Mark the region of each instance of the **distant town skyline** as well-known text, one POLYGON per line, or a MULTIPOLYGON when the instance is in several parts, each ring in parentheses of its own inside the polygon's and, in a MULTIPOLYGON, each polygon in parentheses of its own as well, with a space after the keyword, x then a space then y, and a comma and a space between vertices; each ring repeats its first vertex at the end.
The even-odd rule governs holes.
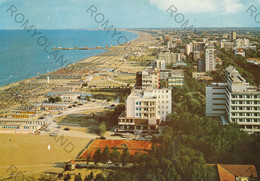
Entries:
POLYGON ((235 0, 190 0, 182 1, 178 0, 174 1, 166 0, 135 0, 129 1, 125 0, 121 1, 117 0, 111 0, 107 1, 101 0, 96 1, 92 0, 83 1, 83 0, 76 1, 72 0, 57 1, 45 0, 36 0, 38 1, 25 0, 21 1, 17 0, 0 0, 0 29, 21 29, 21 25, 11 19, 11 11, 7 11, 10 6, 13 5, 17 8, 17 13, 23 14, 25 18, 29 20, 29 24, 35 26, 39 29, 80 29, 97 28, 108 19, 108 26, 113 25, 118 28, 182 28, 182 24, 188 21, 187 26, 202 27, 259 27, 260 21, 260 13, 260 1, 254 0, 249 1, 235 0), (103 14, 98 17, 104 19, 103 23, 98 23, 94 18, 97 13, 103 14), (91 5, 95 5, 96 11, 91 18, 91 11, 86 11, 91 5), (255 12, 251 18, 251 11, 245 11, 253 5, 255 12))

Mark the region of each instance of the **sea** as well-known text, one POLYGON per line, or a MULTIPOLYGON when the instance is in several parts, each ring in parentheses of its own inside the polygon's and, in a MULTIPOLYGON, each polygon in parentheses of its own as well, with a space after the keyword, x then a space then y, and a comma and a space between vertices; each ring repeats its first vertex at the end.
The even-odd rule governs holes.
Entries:
POLYGON ((83 59, 109 51, 105 49, 83 50, 60 50, 56 51, 52 48, 64 47, 62 48, 85 47, 91 48, 99 46, 104 47, 108 46, 109 47, 125 43, 137 38, 139 36, 135 33, 124 31, 117 31, 113 37, 113 32, 110 32, 102 30, 68 30, 70 29, 62 30, 36 30, 38 34, 33 36, 34 32, 29 32, 22 30, 0 30, 0 87, 5 85, 50 72, 54 71, 71 63, 77 62, 83 59))

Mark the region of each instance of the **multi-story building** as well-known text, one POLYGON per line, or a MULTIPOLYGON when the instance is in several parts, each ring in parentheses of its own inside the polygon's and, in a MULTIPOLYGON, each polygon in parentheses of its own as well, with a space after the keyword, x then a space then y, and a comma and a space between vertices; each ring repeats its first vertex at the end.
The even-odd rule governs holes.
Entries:
POLYGON ((234 46, 234 43, 233 42, 229 42, 225 40, 221 40, 220 44, 220 48, 224 48, 226 50, 232 50, 234 46))
POLYGON ((194 61, 196 61, 200 58, 201 58, 203 53, 201 52, 203 51, 196 51, 192 52, 192 57, 194 61))
POLYGON ((212 83, 206 87, 206 112, 207 116, 218 116, 225 115, 226 111, 225 101, 226 99, 226 91, 227 83, 212 83))
POLYGON ((168 65, 175 63, 174 62, 174 56, 172 52, 169 51, 171 50, 161 50, 158 55, 158 59, 161 60, 165 60, 165 64, 168 65))
POLYGON ((237 47, 250 46, 250 42, 249 39, 243 38, 245 39, 240 38, 238 40, 237 38, 234 42, 234 46, 237 47))
POLYGON ((182 58, 181 53, 174 53, 169 51, 171 50, 166 49, 168 50, 161 50, 158 55, 158 59, 161 60, 165 60, 165 64, 167 65, 171 65, 177 62, 177 61, 181 61, 182 58))
POLYGON ((256 133, 260 134, 260 91, 254 87, 249 85, 243 77, 239 73, 236 69, 232 67, 228 67, 226 70, 226 83, 220 84, 214 84, 207 86, 206 91, 206 114, 210 116, 221 116, 231 123, 235 123, 239 124, 242 129, 249 133, 256 133))
POLYGON ((215 63, 215 50, 213 45, 209 46, 207 46, 204 50, 204 56, 205 66, 205 70, 206 72, 210 71, 214 71, 215 69, 216 64, 215 63))
POLYGON ((183 70, 172 70, 169 72, 168 81, 167 79, 168 85, 169 88, 177 86, 183 86, 184 84, 184 75, 183 70))
POLYGON ((197 61, 197 71, 200 72, 205 72, 205 60, 201 58, 200 57, 197 61))
POLYGON ((151 131, 157 131, 158 125, 162 122, 160 121, 165 121, 167 115, 170 114, 172 109, 171 104, 171 89, 159 89, 148 88, 144 89, 134 89, 128 97, 126 105, 126 110, 120 115, 118 119, 118 123, 120 130, 128 131, 133 132, 136 130, 151 131))
POLYGON ((184 75, 183 70, 164 69, 160 69, 155 68, 151 69, 146 69, 141 72, 137 72, 136 75, 136 81, 135 88, 138 89, 144 89, 149 87, 157 89, 158 88, 170 88, 176 86, 183 86, 184 84, 184 75), (163 86, 160 85, 163 84, 167 84, 163 86))
POLYGON ((230 38, 231 40, 235 40, 237 36, 236 32, 235 31, 231 31, 230 34, 230 38))
POLYGON ((142 71, 142 88, 152 87, 153 88, 159 88, 160 86, 159 78, 160 76, 160 71, 156 68, 154 69, 146 69, 142 71))
POLYGON ((194 42, 192 43, 193 47, 193 51, 203 51, 206 45, 206 43, 204 42, 194 42))
POLYGON ((165 66, 165 60, 156 60, 156 65, 157 69, 165 70, 163 69, 167 68, 165 66))
POLYGON ((188 54, 189 55, 192 51, 193 53, 193 45, 194 44, 190 43, 186 45, 186 54, 188 54))

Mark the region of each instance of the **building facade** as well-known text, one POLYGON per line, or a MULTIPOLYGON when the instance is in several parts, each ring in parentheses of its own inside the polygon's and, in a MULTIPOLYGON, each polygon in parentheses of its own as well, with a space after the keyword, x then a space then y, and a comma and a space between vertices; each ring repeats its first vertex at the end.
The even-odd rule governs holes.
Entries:
POLYGON ((146 69, 142 71, 142 88, 146 88, 150 87, 155 88, 159 88, 160 86, 159 77, 160 79, 160 71, 157 69, 146 69))
POLYGON ((205 68, 206 73, 207 72, 210 71, 214 71, 215 69, 216 64, 215 63, 215 51, 214 46, 207 46, 204 51, 205 68))
POLYGON ((249 85, 243 77, 239 73, 236 69, 232 67, 228 67, 226 70, 226 83, 219 85, 214 84, 207 86, 206 91, 206 114, 209 116, 223 116, 228 122, 233 123, 237 123, 240 127, 242 129, 249 133, 255 133, 260 134, 260 91, 254 87, 249 85))
POLYGON ((170 114, 172 109, 171 104, 171 89, 157 89, 148 88, 144 89, 134 89, 128 97, 126 104, 126 110, 120 115, 118 119, 118 123, 120 130, 130 131, 141 130, 149 131, 153 131, 157 130, 158 126, 161 122, 161 121, 165 121, 167 115, 170 114))

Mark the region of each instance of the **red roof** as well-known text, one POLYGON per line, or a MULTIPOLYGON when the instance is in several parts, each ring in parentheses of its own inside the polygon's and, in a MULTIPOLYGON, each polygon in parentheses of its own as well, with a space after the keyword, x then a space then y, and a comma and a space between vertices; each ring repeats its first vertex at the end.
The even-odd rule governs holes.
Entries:
POLYGON ((206 165, 216 168, 217 168, 217 170, 219 178, 220 181, 236 181, 236 177, 251 177, 249 176, 257 177, 257 173, 256 169, 254 165, 245 165, 227 164, 216 164, 216 167, 215 166, 215 164, 208 164, 206 165))

